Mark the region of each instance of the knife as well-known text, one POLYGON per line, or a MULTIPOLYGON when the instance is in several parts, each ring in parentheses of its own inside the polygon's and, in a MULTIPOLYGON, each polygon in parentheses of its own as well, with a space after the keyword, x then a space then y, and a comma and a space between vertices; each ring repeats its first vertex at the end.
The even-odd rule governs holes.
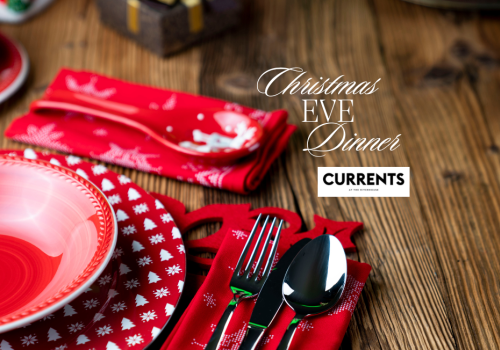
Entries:
POLYGON ((289 248, 272 271, 260 292, 251 316, 245 337, 239 349, 240 350, 255 350, 265 331, 270 325, 278 312, 283 302, 282 289, 283 281, 287 270, 295 257, 299 252, 311 239, 306 238, 299 241, 289 248))

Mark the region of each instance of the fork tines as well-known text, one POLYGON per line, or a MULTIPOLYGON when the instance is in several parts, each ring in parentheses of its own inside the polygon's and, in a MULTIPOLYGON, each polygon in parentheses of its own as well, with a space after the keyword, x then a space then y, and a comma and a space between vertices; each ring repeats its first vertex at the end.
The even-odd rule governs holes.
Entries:
MULTIPOLYGON (((257 282, 258 276, 266 255, 273 231, 277 218, 275 217, 272 222, 256 265, 255 269, 252 269, 260 246, 269 220, 269 214, 266 218, 251 254, 245 269, 241 275, 240 272, 246 257, 253 241, 261 219, 262 214, 259 215, 247 241, 237 264, 235 271, 235 275, 242 276, 249 280, 252 273, 251 279, 257 282)), ((277 249, 283 223, 281 219, 272 246, 270 254, 268 256, 267 260, 261 280, 261 282, 264 282, 268 275, 271 269, 277 249)))

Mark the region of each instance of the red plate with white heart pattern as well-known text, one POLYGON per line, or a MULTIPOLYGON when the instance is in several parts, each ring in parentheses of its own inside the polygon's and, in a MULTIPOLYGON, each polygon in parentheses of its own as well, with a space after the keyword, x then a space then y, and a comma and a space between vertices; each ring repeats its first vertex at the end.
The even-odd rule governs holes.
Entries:
POLYGON ((116 174, 103 166, 85 162, 74 156, 66 156, 35 152, 29 148, 24 151, 0 151, 15 156, 40 159, 69 168, 95 184, 105 194, 115 211, 119 229, 117 245, 111 261, 95 283, 80 296, 59 310, 32 324, 0 335, 0 350, 35 349, 40 350, 89 349, 102 350, 133 349, 143 349, 151 343, 166 324, 174 311, 179 300, 184 284, 186 269, 185 250, 180 232, 162 204, 125 176, 116 174))

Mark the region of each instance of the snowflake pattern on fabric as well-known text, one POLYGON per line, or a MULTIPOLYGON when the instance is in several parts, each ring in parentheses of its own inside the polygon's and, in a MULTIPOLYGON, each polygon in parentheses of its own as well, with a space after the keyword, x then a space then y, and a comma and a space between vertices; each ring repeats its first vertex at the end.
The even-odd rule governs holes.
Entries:
POLYGON ((162 109, 165 110, 171 110, 175 108, 176 104, 177 97, 176 94, 172 94, 162 106, 162 109))
POLYGON ((148 256, 141 258, 137 260, 139 266, 143 267, 152 263, 152 259, 148 256))
POLYGON ((161 298, 170 295, 169 289, 164 287, 156 290, 154 292, 156 298, 161 298))
POLYGON ((98 335, 99 336, 103 336, 112 333, 113 331, 110 325, 109 325, 101 327, 97 328, 96 327, 96 331, 98 335))
POLYGON ((137 279, 133 279, 129 281, 124 282, 127 289, 131 289, 136 288, 141 285, 137 279))
POLYGON ((76 156, 70 155, 66 157, 66 161, 69 166, 73 166, 81 163, 81 158, 76 156))
POLYGON ((364 286, 364 283, 359 282, 353 276, 348 275, 346 280, 346 284, 344 288, 345 292, 342 296, 339 302, 333 309, 328 312, 328 315, 335 315, 343 311, 349 311, 352 315, 359 298, 359 296, 364 286))
POLYGON ((141 334, 135 334, 137 335, 130 336, 126 338, 126 341, 128 346, 132 346, 140 344, 144 342, 144 341, 141 334))
POLYGON ((173 221, 173 219, 171 215, 172 214, 167 213, 166 214, 162 214, 161 219, 163 223, 167 223, 173 221))
MULTIPOLYGON (((222 167, 211 167, 208 169, 198 170, 200 169, 195 170, 197 171, 194 176, 198 183, 204 186, 209 187, 222 188, 222 183, 225 176, 231 172, 234 168, 234 166, 224 166, 222 167)), ((185 166, 192 169, 192 164, 189 163, 185 166)))
POLYGON ((64 132, 60 131, 54 131, 56 124, 52 123, 43 126, 39 128, 34 125, 29 125, 27 128, 26 134, 15 135, 13 139, 20 142, 41 146, 54 149, 61 152, 70 153, 72 149, 58 140, 64 136, 64 132))
POLYGON ((130 183, 131 183, 131 179, 127 177, 124 175, 119 175, 118 178, 120 184, 123 185, 130 183))
POLYGON ((144 154, 140 152, 140 146, 133 149, 125 149, 113 143, 109 143, 110 149, 102 154, 97 154, 93 152, 90 152, 90 156, 93 158, 101 161, 115 164, 130 168, 135 168, 141 171, 148 172, 154 172, 159 173, 162 167, 156 168, 151 165, 148 160, 150 158, 158 158, 160 155, 150 154, 144 154))
POLYGON ((165 240, 162 234, 155 234, 157 235, 150 236, 149 239, 152 245, 156 244, 161 243, 165 240))
POLYGON ((112 257, 113 259, 117 259, 119 257, 123 255, 123 253, 124 253, 122 248, 118 247, 118 249, 117 247, 113 253, 112 257))
POLYGON ((109 202, 111 205, 115 205, 121 203, 122 201, 120 196, 118 195, 120 194, 114 194, 107 197, 109 202))
POLYGON ((108 135, 108 131, 106 129, 102 128, 98 128, 98 129, 93 130, 93 134, 96 136, 97 136, 101 137, 106 136, 108 135))
POLYGON ((144 213, 149 211, 149 209, 146 203, 141 203, 143 204, 139 204, 133 207, 133 209, 136 215, 144 213))
POLYGON ((84 302, 84 305, 86 309, 91 309, 99 305, 99 301, 96 299, 91 299, 84 302))
POLYGON ((310 331, 313 327, 314 329, 312 322, 307 320, 302 320, 298 327, 298 329, 299 329, 304 332, 305 331, 310 331))
POLYGON ((116 93, 116 88, 107 88, 102 90, 98 90, 95 86, 98 81, 98 77, 96 76, 91 77, 89 83, 79 84, 73 76, 67 75, 65 79, 66 86, 70 91, 77 92, 96 97, 103 99, 106 99, 112 96, 116 93))
POLYGON ((98 282, 100 286, 106 285, 107 284, 111 282, 111 275, 107 274, 109 275, 101 276, 103 277, 99 278, 98 282))
POLYGON ((112 305, 111 308, 114 313, 125 310, 127 307, 125 303, 123 302, 119 302, 112 305))
POLYGON ((68 328, 70 332, 70 333, 74 333, 79 331, 83 329, 84 328, 84 324, 80 322, 77 322, 77 323, 69 325, 68 328))
POLYGON ((30 335, 32 334, 25 336, 21 338, 21 343, 22 341, 23 346, 28 346, 34 344, 36 344, 38 341, 36 335, 30 335))
POLYGON ((265 118, 268 114, 268 113, 262 110, 255 110, 249 114, 249 117, 258 121, 259 121, 262 125, 265 118))
POLYGON ((92 171, 94 175, 99 176, 97 175, 101 175, 107 172, 108 171, 106 167, 102 165, 96 165, 92 167, 92 171))
POLYGON ((151 320, 153 320, 158 317, 154 311, 147 311, 149 312, 142 313, 140 316, 143 322, 147 322, 151 320))
POLYGON ((262 344, 268 344, 274 337, 274 335, 268 335, 264 337, 261 341, 262 344))
POLYGON ((242 106, 236 103, 228 102, 224 105, 224 109, 230 111, 234 111, 240 113, 244 112, 242 106))
POLYGON ((134 225, 131 225, 123 227, 122 228, 121 230, 124 235, 128 235, 136 233, 137 231, 136 227, 134 225))
POLYGON ((230 334, 225 334, 222 339, 220 348, 223 349, 237 349, 239 344, 242 342, 247 330, 246 325, 244 327, 234 333, 230 334))
POLYGON ((212 308, 216 306, 216 300, 214 299, 213 294, 207 293, 206 293, 203 295, 204 301, 208 307, 212 308))
POLYGON ((181 272, 182 271, 179 265, 174 265, 167 268, 166 267, 167 274, 171 276, 181 272))
POLYGON ((191 343, 193 345, 200 347, 201 349, 205 349, 205 348, 207 344, 204 344, 197 342, 195 338, 194 337, 191 343))
POLYGON ((235 236, 237 240, 238 239, 244 239, 248 237, 249 236, 242 231, 240 230, 232 230, 234 238, 235 236))

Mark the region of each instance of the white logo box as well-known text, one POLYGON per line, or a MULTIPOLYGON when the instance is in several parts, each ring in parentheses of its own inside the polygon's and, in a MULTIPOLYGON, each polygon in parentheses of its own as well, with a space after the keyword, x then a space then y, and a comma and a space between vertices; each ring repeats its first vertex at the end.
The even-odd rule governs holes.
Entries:
POLYGON ((410 197, 410 167, 318 167, 318 197, 410 197))

